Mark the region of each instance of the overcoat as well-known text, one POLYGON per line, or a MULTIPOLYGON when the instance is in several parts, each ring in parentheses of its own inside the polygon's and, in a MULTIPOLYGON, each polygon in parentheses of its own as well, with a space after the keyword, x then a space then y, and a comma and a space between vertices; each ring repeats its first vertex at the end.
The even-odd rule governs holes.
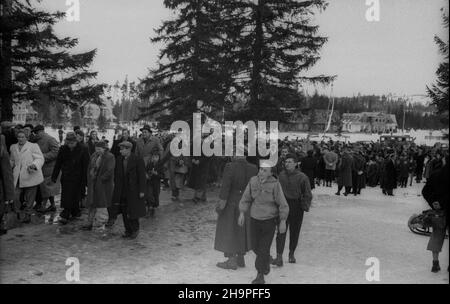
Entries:
POLYGON ((376 187, 377 186, 379 182, 379 178, 380 168, 378 163, 374 161, 370 161, 368 164, 367 171, 367 182, 368 186, 372 187, 376 187))
POLYGON ((405 158, 401 158, 403 159, 400 159, 397 166, 398 172, 398 176, 401 178, 407 178, 409 175, 409 163, 407 159, 405 158))
POLYGON ((301 166, 301 170, 309 179, 310 184, 311 188, 314 188, 314 181, 317 169, 317 160, 316 158, 311 156, 312 157, 306 156, 302 161, 301 166))
POLYGON ((353 157, 353 168, 354 174, 352 178, 352 180, 354 176, 355 178, 356 179, 351 181, 353 182, 355 187, 361 188, 365 188, 366 180, 366 162, 365 158, 361 155, 356 153, 353 157), (357 173, 362 172, 361 175, 357 173))
POLYGON ((74 149, 72 151, 67 145, 63 145, 60 149, 56 161, 52 175, 52 181, 56 181, 60 172, 61 172, 61 185, 62 189, 61 194, 61 208, 73 208, 80 202, 82 197, 85 193, 87 184, 87 170, 89 162, 89 153, 87 149, 78 142, 74 149))
POLYGON ((204 189, 206 188, 209 174, 211 157, 207 157, 202 155, 203 156, 198 157, 194 157, 191 159, 198 160, 199 160, 199 164, 192 163, 191 171, 190 174, 188 182, 188 187, 195 190, 204 189))
POLYGON ((394 162, 390 159, 386 159, 384 163, 383 177, 382 180, 381 188, 384 189, 393 189, 397 188, 397 171, 395 167, 394 162))
POLYGON ((219 198, 226 201, 225 208, 219 213, 216 229, 214 249, 226 253, 244 253, 252 249, 251 247, 250 230, 249 228, 250 222, 248 213, 245 214, 246 218, 244 222, 244 226, 240 227, 237 223, 239 215, 239 202, 251 177, 255 176, 258 171, 257 167, 243 159, 236 159, 231 162, 226 164, 223 174, 222 185, 219 198))
POLYGON ((120 206, 122 197, 126 198, 127 215, 132 219, 137 219, 146 215, 145 198, 140 198, 140 193, 146 193, 146 180, 144 160, 133 153, 131 153, 128 159, 126 171, 124 171, 123 161, 124 157, 121 155, 117 157, 114 175, 114 189, 112 203, 116 208, 120 206))
POLYGON ((337 177, 337 182, 339 186, 351 187, 352 185, 352 173, 353 159, 351 155, 347 153, 343 153, 343 154, 338 163, 337 169, 338 179, 337 177))
POLYGON ((0 215, 5 213, 5 209, 6 205, 5 202, 14 199, 15 192, 14 187, 13 176, 9 156, 5 142, 5 139, 3 135, 0 135, 0 215))
POLYGON ((325 172, 326 164, 322 154, 319 154, 316 158, 317 164, 316 177, 322 180, 323 179, 325 178, 325 172))
POLYGON ((51 178, 58 153, 59 149, 59 145, 56 139, 46 133, 41 134, 43 135, 36 135, 35 139, 44 157, 45 162, 42 168, 42 172, 44 177, 44 182, 40 184, 41 197, 46 198, 60 194, 60 182, 54 183, 51 180, 51 178))
POLYGON ((101 156, 100 165, 96 173, 95 177, 91 176, 91 172, 93 168, 94 164, 92 160, 96 158, 97 152, 91 156, 91 160, 88 167, 87 174, 87 185, 88 189, 87 190, 86 207, 101 208, 111 207, 112 196, 114 188, 114 181, 115 159, 114 155, 110 151, 105 151, 105 153, 101 156))
POLYGON ((135 147, 136 145, 135 150, 136 156, 137 156, 143 159, 145 157, 151 155, 154 150, 158 149, 160 156, 161 159, 163 155, 163 148, 161 142, 159 138, 155 136, 151 136, 146 142, 143 138, 139 138, 136 142, 135 147))
POLYGON ((11 147, 11 162, 13 169, 14 185, 16 186, 19 181, 20 188, 31 187, 36 186, 43 182, 44 178, 42 172, 42 167, 44 163, 44 157, 38 145, 27 141, 19 152, 18 144, 13 144, 11 147), (36 166, 37 170, 29 172, 28 167, 33 164, 36 166))

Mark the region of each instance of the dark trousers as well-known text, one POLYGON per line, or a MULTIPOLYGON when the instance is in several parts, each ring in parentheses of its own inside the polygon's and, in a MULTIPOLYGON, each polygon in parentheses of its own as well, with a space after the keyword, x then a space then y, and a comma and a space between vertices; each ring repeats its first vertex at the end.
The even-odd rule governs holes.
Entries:
POLYGON ((297 247, 302 223, 303 219, 304 212, 300 206, 300 201, 297 199, 287 199, 289 207, 289 214, 288 218, 286 222, 286 232, 282 234, 277 233, 276 240, 276 248, 277 254, 283 255, 284 250, 287 231, 289 227, 289 251, 293 253, 297 247))
MULTIPOLYGON (((347 194, 351 192, 351 187, 345 186, 345 192, 346 194, 347 192, 347 194)), ((344 187, 344 186, 338 186, 338 193, 342 192, 341 191, 344 187)))
POLYGON ((400 187, 405 188, 407 187, 408 177, 400 177, 399 183, 400 181, 400 187))
POLYGON ((149 207, 153 207, 155 208, 159 206, 159 200, 161 184, 161 180, 158 178, 153 178, 147 181, 148 192, 147 205, 149 207))
POLYGON ((420 182, 422 179, 423 171, 423 167, 419 167, 416 171, 416 182, 420 182))
POLYGON ((258 273, 262 274, 267 271, 270 266, 270 249, 273 238, 275 233, 275 229, 277 224, 277 219, 275 218, 270 219, 266 220, 257 220, 250 217, 250 230, 252 241, 252 247, 255 254, 256 254, 255 267, 258 273))
POLYGON ((62 212, 60 213, 60 217, 65 219, 69 219, 72 215, 72 217, 76 217, 80 215, 80 210, 79 205, 75 204, 72 208, 64 208, 62 212))
POLYGON ((245 252, 241 253, 224 253, 224 257, 229 258, 240 256, 244 256, 245 254, 245 252))
POLYGON ((334 170, 332 170, 326 169, 325 172, 325 179, 327 186, 332 184, 332 182, 334 178, 334 170))
POLYGON ((172 188, 172 197, 178 198, 179 196, 179 189, 177 188, 172 188))
POLYGON ((360 194, 361 190, 361 187, 359 177, 356 171, 352 171, 352 193, 356 195, 356 194, 360 194))
POLYGON ((120 205, 120 211, 122 214, 123 221, 126 233, 129 234, 135 233, 139 231, 139 219, 131 219, 127 211, 127 207, 126 203, 120 205))
POLYGON ((116 205, 112 205, 112 206, 107 208, 108 214, 108 219, 111 221, 115 221, 117 218, 118 211, 119 207, 116 205))
POLYGON ((26 220, 31 218, 33 203, 34 205, 37 190, 39 186, 32 186, 34 187, 29 187, 21 188, 17 187, 15 195, 16 195, 15 200, 19 202, 20 202, 21 209, 20 216, 21 218, 26 220))
POLYGON ((36 202, 36 204, 39 208, 39 206, 44 207, 46 207, 41 204, 44 203, 44 205, 47 201, 47 199, 49 200, 52 206, 54 206, 55 205, 54 196, 51 196, 47 198, 43 198, 41 193, 40 186, 39 188, 38 186, 35 200, 36 202))
POLYGON ((37 188, 35 200, 36 204, 37 207, 41 207, 42 205, 43 199, 41 193, 40 187, 38 186, 37 188))

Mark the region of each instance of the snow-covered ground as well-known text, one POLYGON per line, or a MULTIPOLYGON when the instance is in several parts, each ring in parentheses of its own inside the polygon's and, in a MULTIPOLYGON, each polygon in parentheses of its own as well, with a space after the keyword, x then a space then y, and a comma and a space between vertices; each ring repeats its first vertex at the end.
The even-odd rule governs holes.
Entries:
MULTIPOLYGON (((58 225, 32 224, 11 230, 0 238, 0 283, 66 283, 66 258, 75 257, 80 260, 80 283, 185 283, 208 284, 220 283, 241 284, 250 283, 255 276, 254 261, 256 256, 251 252, 246 255, 247 267, 233 271, 216 268, 216 263, 224 260, 223 255, 213 249, 217 215, 214 210, 218 189, 209 189, 208 194, 209 202, 201 204, 193 204, 189 199, 193 194, 190 189, 181 192, 182 202, 171 203, 169 191, 162 191, 160 207, 154 219, 141 219, 141 232, 136 240, 123 240, 120 236, 123 230, 121 217, 111 231, 105 231, 100 227, 91 232, 79 230, 83 221, 76 221, 62 227, 58 225)), ((305 214, 298 247, 296 252, 297 264, 286 263, 282 268, 273 266, 265 282, 282 284, 289 283, 355 283, 359 284, 378 283, 448 284, 449 243, 446 239, 440 258, 442 270, 438 273, 431 273, 432 260, 431 253, 426 248, 429 237, 413 234, 407 227, 408 218, 413 214, 429 208, 419 193, 424 184, 415 184, 407 189, 396 189, 394 197, 383 196, 379 188, 365 188, 360 196, 334 196, 335 188, 318 188, 313 191, 314 198, 310 212, 305 214), (380 280, 369 282, 365 277, 371 265, 365 263, 373 256, 379 261, 380 280)), ((288 238, 283 259, 287 259, 288 238)), ((271 254, 275 253, 274 242, 271 254)))

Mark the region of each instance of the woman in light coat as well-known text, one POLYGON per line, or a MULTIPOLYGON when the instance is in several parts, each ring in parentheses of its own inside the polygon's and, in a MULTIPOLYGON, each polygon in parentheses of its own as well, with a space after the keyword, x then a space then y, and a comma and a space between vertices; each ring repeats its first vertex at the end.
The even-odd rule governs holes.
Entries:
POLYGON ((13 170, 13 179, 16 190, 16 202, 22 198, 23 200, 24 207, 21 218, 23 223, 29 223, 31 219, 31 213, 37 190, 37 188, 44 180, 42 169, 44 162, 44 157, 38 145, 27 141, 26 134, 20 130, 17 134, 18 143, 12 145, 10 150, 11 154, 11 162, 13 170))

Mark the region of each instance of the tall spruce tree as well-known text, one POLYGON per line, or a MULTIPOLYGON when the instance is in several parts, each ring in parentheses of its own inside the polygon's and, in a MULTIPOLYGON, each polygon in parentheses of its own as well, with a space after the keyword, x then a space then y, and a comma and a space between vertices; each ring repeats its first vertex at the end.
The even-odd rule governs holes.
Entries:
POLYGON ((233 68, 228 64, 232 46, 226 38, 227 29, 221 19, 221 11, 225 1, 203 0, 164 0, 164 6, 177 12, 176 19, 163 22, 162 26, 156 30, 156 36, 151 41, 155 43, 164 43, 165 45, 160 54, 158 68, 150 71, 149 76, 141 82, 145 87, 143 94, 143 98, 159 97, 149 105, 141 108, 141 118, 169 109, 170 116, 160 117, 162 126, 174 120, 181 119, 188 121, 192 120, 192 113, 197 111, 198 101, 202 101, 205 108, 209 107, 213 109, 213 113, 222 108, 223 103, 231 85, 233 68))
POLYGON ((333 80, 334 76, 328 76, 320 75, 312 77, 306 77, 303 73, 314 65, 320 58, 320 50, 328 38, 318 35, 319 26, 311 24, 310 18, 314 15, 314 10, 324 10, 328 4, 323 0, 310 0, 306 1, 294 0, 232 0, 226 1, 227 7, 228 23, 240 30, 233 38, 237 46, 233 49, 233 59, 239 69, 234 84, 237 91, 245 92, 248 96, 248 103, 245 111, 240 113, 247 119, 283 120, 284 116, 280 108, 284 105, 292 105, 300 102, 301 94, 298 93, 298 87, 302 82, 327 83, 333 80))
MULTIPOLYGON (((444 61, 440 63, 440 64, 436 72, 437 78, 436 83, 429 87, 427 85, 427 90, 428 96, 432 99, 432 103, 436 106, 438 114, 442 114, 442 121, 448 125, 449 105, 449 44, 448 39, 446 42, 436 35, 434 39, 439 48, 439 51, 443 56, 444 61)), ((443 12, 443 22, 444 28, 448 29, 449 25, 449 16, 443 12)))
POLYGON ((84 53, 72 54, 68 52, 78 44, 78 40, 70 37, 58 38, 53 30, 53 26, 66 15, 62 12, 51 13, 37 9, 32 5, 41 0, 2 0, 0 10, 1 55, 0 74, 1 120, 12 120, 12 108, 13 102, 38 99, 40 94, 46 94, 51 101, 73 106, 87 100, 96 103, 100 103, 99 95, 103 92, 103 85, 89 84, 89 80, 94 79, 98 73, 88 70, 96 53, 95 49, 84 53))

